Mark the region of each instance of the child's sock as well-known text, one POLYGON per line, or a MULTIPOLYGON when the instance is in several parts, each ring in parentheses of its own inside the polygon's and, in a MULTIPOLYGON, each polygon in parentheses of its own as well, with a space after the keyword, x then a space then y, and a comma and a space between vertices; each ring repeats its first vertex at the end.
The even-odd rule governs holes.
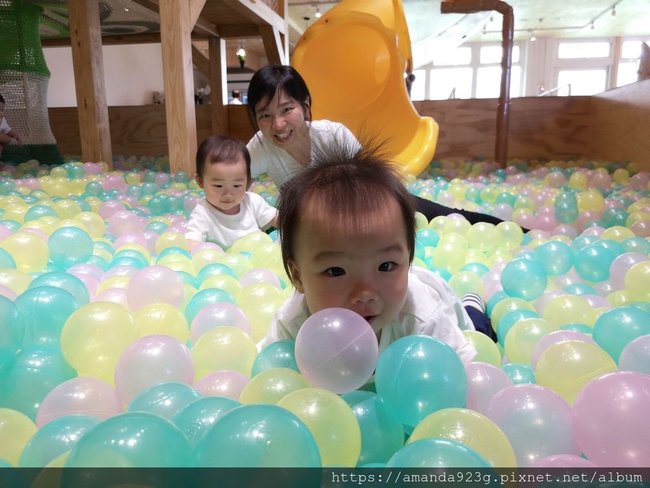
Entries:
POLYGON ((486 305, 484 301, 481 296, 475 293, 467 293, 462 297, 461 302, 464 307, 468 307, 469 306, 475 308, 480 311, 484 313, 486 312, 486 305))
POLYGON ((490 319, 486 312, 486 305, 483 299, 478 294, 472 293, 468 293, 462 297, 461 302, 468 314, 474 325, 476 330, 488 336, 495 342, 497 342, 497 335, 492 327, 490 319))

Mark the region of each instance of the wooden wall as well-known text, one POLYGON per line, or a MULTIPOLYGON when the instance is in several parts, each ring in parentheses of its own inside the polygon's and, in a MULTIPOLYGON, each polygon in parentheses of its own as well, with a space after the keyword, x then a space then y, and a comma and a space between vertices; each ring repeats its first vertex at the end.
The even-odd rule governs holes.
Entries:
POLYGON ((587 143, 585 152, 587 156, 607 160, 629 160, 637 162, 643 169, 650 170, 650 80, 646 80, 608 91, 593 97, 591 102, 590 137, 587 143))
MULTIPOLYGON (((512 99, 510 109, 509 158, 534 159, 574 159, 583 157, 608 160, 635 160, 642 168, 650 170, 650 80, 629 85, 592 97, 534 97, 512 99)), ((496 99, 415 101, 416 108, 421 114, 432 116, 441 126, 435 157, 494 157, 496 118, 496 99)), ((167 154, 164 106, 151 105, 140 107, 109 107, 109 114, 113 154, 159 156, 167 154)), ((62 154, 81 154, 76 108, 53 108, 49 110, 51 127, 62 154)), ((246 141, 254 134, 245 106, 230 106, 228 110, 230 135, 246 141)), ((197 106, 197 136, 200 141, 211 134, 209 106, 197 106)))
MULTIPOLYGON (((165 118, 165 107, 161 105, 109 107, 109 119, 113 151, 114 155, 162 156, 168 154, 165 118)), ((79 125, 76 108, 49 108, 50 125, 62 154, 81 155, 81 146, 79 138, 79 125)), ((254 134, 245 106, 236 106, 228 105, 230 135, 246 141, 254 134)), ((199 142, 212 134, 210 112, 210 106, 200 105, 196 107, 197 131, 197 138, 199 142)))
MULTIPOLYGON (((569 159, 581 157, 588 139, 588 125, 590 101, 589 97, 535 97, 531 98, 519 98, 511 100, 508 147, 508 157, 527 159, 569 159)), ((454 157, 493 157, 496 137, 496 119, 497 99, 472 99, 464 100, 424 101, 414 103, 420 114, 433 117, 440 126, 439 138, 435 154, 435 158, 454 157)))

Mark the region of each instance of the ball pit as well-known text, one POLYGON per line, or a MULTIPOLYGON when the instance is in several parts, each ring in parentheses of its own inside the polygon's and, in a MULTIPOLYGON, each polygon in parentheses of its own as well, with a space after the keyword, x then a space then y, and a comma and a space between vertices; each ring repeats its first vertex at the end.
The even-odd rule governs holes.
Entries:
MULTIPOLYGON (((344 328, 337 338, 334 327, 306 328, 299 341, 280 341, 258 352, 256 345, 266 334, 273 315, 293 291, 282 264, 277 233, 251 233, 226 250, 210 242, 191 247, 183 235, 187 218, 203 194, 187 173, 169 173, 167 159, 117 157, 112 173, 104 163, 70 162, 49 169, 35 161, 0 168, 0 434, 0 466, 215 466, 564 467, 649 466, 647 414, 650 404, 650 174, 633 164, 592 161, 512 161, 505 169, 487 161, 434 161, 424 174, 407 182, 410 191, 446 205, 493 214, 507 221, 498 225, 470 223, 457 214, 428 221, 417 214, 415 263, 439 273, 457 294, 478 293, 486 300, 498 343, 475 331, 465 334, 478 352, 474 362, 463 365, 451 349, 435 340, 407 336, 378 355, 363 323, 344 328)), ((266 179, 254 181, 251 189, 274 205, 278 190, 266 179)))

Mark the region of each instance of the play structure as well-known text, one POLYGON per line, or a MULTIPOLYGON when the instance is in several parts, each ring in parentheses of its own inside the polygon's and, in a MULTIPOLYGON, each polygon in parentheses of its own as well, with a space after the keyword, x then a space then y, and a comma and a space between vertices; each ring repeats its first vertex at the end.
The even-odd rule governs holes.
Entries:
POLYGON ((18 132, 23 142, 24 146, 6 145, 3 154, 3 161, 20 163, 33 158, 48 164, 58 164, 63 162, 50 127, 48 115, 47 91, 50 74, 45 61, 39 35, 39 23, 41 8, 36 5, 18 0, 7 3, 0 3, 0 84, 0 90, 6 102, 6 116, 14 130, 18 132))
POLYGON ((304 33, 296 46, 291 63, 304 76, 312 95, 312 111, 314 119, 328 119, 344 123, 358 137, 377 136, 386 141, 386 149, 405 172, 416 175, 423 171, 432 160, 438 137, 438 124, 430 117, 421 117, 412 104, 406 87, 405 76, 412 68, 411 42, 401 0, 343 0, 327 12, 304 33))

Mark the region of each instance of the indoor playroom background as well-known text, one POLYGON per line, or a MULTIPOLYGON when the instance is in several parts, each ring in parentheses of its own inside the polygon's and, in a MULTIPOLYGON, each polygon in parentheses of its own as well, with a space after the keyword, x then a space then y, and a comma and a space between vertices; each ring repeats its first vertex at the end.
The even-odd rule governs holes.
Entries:
MULTIPOLYGON (((646 0, 502 1, 444 0, 198 0, 32 1, 0 2, 0 32, 15 51, 0 53, 0 90, 6 101, 5 116, 23 143, 5 145, 0 165, 0 439, 0 467, 429 467, 646 468, 650 466, 650 153, 650 81, 643 43, 650 44, 650 9, 646 0), (290 63, 303 74, 313 94, 313 115, 346 123, 357 135, 369 130, 385 136, 410 192, 443 205, 491 214, 505 222, 469 224, 461 215, 417 219, 414 264, 442 276, 459 298, 469 292, 483 296, 498 342, 474 331, 465 333, 478 355, 465 366, 447 345, 429 337, 405 336, 378 356, 375 337, 365 320, 342 327, 320 316, 298 341, 281 341, 257 351, 275 312, 294 292, 281 261, 278 231, 252 233, 225 249, 209 241, 192 248, 184 234, 190 212, 204 196, 194 179, 196 147, 204 138, 217 133, 247 141, 255 134, 245 105, 230 105, 232 89, 239 90, 245 103, 249 79, 263 65, 290 63)), ((249 188, 274 206, 279 189, 263 174, 249 188)))

